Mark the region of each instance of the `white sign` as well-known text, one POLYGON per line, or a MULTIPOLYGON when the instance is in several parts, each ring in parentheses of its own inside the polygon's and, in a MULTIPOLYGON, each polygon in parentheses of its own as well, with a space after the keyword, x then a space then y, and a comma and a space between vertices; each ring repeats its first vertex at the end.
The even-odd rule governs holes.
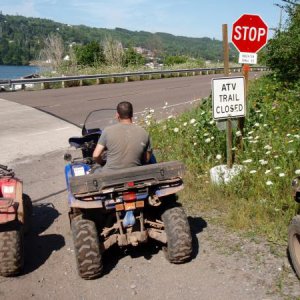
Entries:
POLYGON ((239 63, 244 64, 256 64, 257 62, 257 53, 241 52, 239 54, 239 63))
POLYGON ((215 120, 220 119, 236 118, 245 116, 246 112, 245 98, 244 77, 225 77, 219 78, 212 79, 212 95, 213 117, 215 120))

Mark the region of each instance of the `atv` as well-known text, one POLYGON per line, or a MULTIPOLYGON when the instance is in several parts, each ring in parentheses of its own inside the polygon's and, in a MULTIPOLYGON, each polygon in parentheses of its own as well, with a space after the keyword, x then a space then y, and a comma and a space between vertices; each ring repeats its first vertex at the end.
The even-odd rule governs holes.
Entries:
MULTIPOLYGON (((178 161, 156 163, 153 155, 151 164, 118 170, 104 170, 96 172, 99 168, 92 159, 92 155, 103 129, 114 122, 115 109, 103 109, 90 112, 83 125, 81 137, 73 137, 69 138, 69 144, 76 149, 76 158, 69 152, 64 155, 67 162, 65 169, 65 174, 68 193, 69 215, 79 276, 85 279, 93 279, 101 276, 103 272, 103 264, 102 257, 104 252, 114 245, 121 247, 137 246, 151 239, 158 241, 162 246, 169 261, 176 264, 183 263, 191 259, 192 253, 192 239, 188 220, 183 208, 177 201, 177 193, 183 189, 183 181, 184 165, 178 161)), ((105 154, 103 158, 105 164, 105 154)))
POLYGON ((22 271, 24 263, 24 235, 29 231, 31 214, 32 212, 32 205, 30 197, 23 193, 23 184, 21 180, 15 177, 14 172, 6 166, 0 164, 0 275, 5 276, 12 276, 17 275, 22 271))
MULTIPOLYGON (((288 250, 292 264, 297 275, 300 280, 300 216, 299 214, 294 217, 290 223, 288 230, 288 250)), ((296 177, 292 182, 293 193, 294 199, 297 203, 300 203, 300 177, 296 177)))

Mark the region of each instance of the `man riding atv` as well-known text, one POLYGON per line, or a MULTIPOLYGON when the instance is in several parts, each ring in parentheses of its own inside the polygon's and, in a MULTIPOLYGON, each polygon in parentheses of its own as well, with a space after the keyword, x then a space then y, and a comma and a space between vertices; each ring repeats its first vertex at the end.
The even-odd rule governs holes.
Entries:
POLYGON ((101 135, 97 145, 93 153, 93 158, 98 164, 103 164, 102 155, 106 150, 106 163, 103 168, 112 170, 138 166, 148 163, 151 157, 152 151, 149 134, 141 127, 132 123, 133 111, 132 103, 124 101, 119 103, 117 106, 116 116, 119 122, 104 129, 101 135))

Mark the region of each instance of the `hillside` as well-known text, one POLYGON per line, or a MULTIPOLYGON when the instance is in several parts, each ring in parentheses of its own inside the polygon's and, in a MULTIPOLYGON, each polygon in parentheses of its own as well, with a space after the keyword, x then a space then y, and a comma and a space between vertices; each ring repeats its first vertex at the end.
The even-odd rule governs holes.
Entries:
MULTIPOLYGON (((206 37, 200 38, 193 38, 180 36, 176 36, 166 33, 153 33, 142 31, 132 31, 120 28, 110 29, 88 27, 83 25, 76 26, 60 23, 46 19, 34 18, 29 18, 21 16, 13 16, 0 14, 0 64, 25 65, 31 61, 37 59, 39 53, 43 46, 43 42, 50 33, 56 32, 61 35, 66 45, 73 43, 85 44, 94 40, 100 42, 109 36, 122 42, 124 47, 133 46, 159 50, 162 55, 187 55, 196 58, 202 58, 206 60, 222 60, 222 42, 217 40, 206 37)), ((232 55, 236 55, 236 51, 233 48, 232 55)))

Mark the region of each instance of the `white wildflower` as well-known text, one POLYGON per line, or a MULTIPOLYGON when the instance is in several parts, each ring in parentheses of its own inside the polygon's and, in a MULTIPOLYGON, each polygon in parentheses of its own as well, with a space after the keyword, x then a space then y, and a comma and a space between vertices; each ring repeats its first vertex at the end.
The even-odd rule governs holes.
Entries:
POLYGON ((211 136, 211 140, 214 140, 214 136, 211 136))
POLYGON ((271 171, 272 170, 267 170, 266 169, 265 174, 269 174, 271 171))
POLYGON ((295 151, 291 150, 290 150, 286 153, 291 154, 295 151))
POLYGON ((254 125, 255 127, 259 127, 261 125, 259 123, 255 123, 254 125))
POLYGON ((254 112, 259 113, 261 112, 261 110, 257 110, 254 112))
POLYGON ((276 155, 275 154, 274 158, 278 158, 280 156, 276 155))
POLYGON ((208 136, 210 134, 208 133, 204 133, 204 137, 208 136))
POLYGON ((194 124, 196 121, 194 118, 190 120, 190 124, 194 124))
POLYGON ((176 133, 179 132, 179 128, 174 128, 174 132, 176 133))
POLYGON ((204 110, 202 113, 201 111, 201 115, 204 115, 205 114, 204 110))
POLYGON ((206 140, 205 138, 205 143, 210 143, 211 141, 210 137, 209 139, 208 137, 206 140))
POLYGON ((217 156, 216 154, 216 159, 219 160, 222 158, 222 155, 218 154, 217 156))
POLYGON ((255 140, 259 139, 259 136, 257 136, 256 135, 255 140))
POLYGON ((146 118, 147 119, 149 119, 153 117, 151 115, 147 115, 146 118))
POLYGON ((287 137, 291 136, 291 134, 287 133, 289 134, 286 134, 287 137))
POLYGON ((261 163, 259 164, 263 165, 267 165, 268 163, 269 162, 263 159, 262 159, 258 161, 261 163))
POLYGON ((263 117, 263 114, 260 114, 260 117, 263 117))
POLYGON ((270 145, 266 145, 264 148, 264 149, 269 150, 273 149, 272 148, 270 145))
POLYGON ((300 139, 300 135, 297 134, 293 136, 296 137, 294 138, 300 139))
POLYGON ((150 113, 154 113, 154 109, 150 109, 149 111, 150 113))
POLYGON ((169 115, 168 118, 169 119, 173 118, 173 115, 169 115))
POLYGON ((288 143, 293 143, 294 141, 295 140, 292 140, 288 141, 288 143))
POLYGON ((246 159, 248 160, 244 160, 243 163, 251 163, 252 161, 252 159, 246 159))
POLYGON ((266 154, 267 155, 271 154, 271 151, 267 151, 266 154))
POLYGON ((241 131, 236 131, 236 136, 239 137, 242 135, 241 131))
POLYGON ((250 170, 249 174, 250 172, 250 174, 254 174, 258 171, 254 170, 250 170))
POLYGON ((248 132, 248 136, 249 135, 253 134, 253 131, 249 131, 251 132, 248 132))
POLYGON ((263 124, 263 127, 267 127, 269 125, 267 124, 263 124))
POLYGON ((197 142, 194 142, 194 146, 198 145, 197 144, 197 142))
POLYGON ((278 170, 282 168, 279 166, 277 166, 273 169, 278 170))
POLYGON ((298 170, 295 170, 295 174, 298 175, 300 175, 300 169, 296 169, 298 170))
POLYGON ((286 175, 283 173, 279 173, 279 177, 284 177, 286 175))
POLYGON ((266 185, 271 186, 269 185, 273 185, 273 182, 269 180, 269 181, 266 182, 266 185))
POLYGON ((213 120, 212 120, 208 123, 211 125, 212 125, 216 122, 213 120))
POLYGON ((185 122, 184 121, 183 126, 187 126, 187 122, 185 122))

